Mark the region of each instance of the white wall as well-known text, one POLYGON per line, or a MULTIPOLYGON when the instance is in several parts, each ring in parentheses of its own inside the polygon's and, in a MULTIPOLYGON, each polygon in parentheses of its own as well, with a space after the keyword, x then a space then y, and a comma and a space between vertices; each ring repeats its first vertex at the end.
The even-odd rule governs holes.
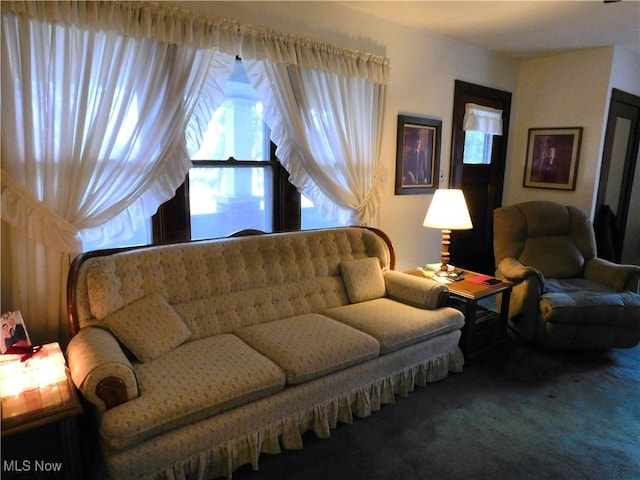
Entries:
POLYGON ((621 47, 616 47, 614 51, 613 63, 611 71, 611 77, 610 86, 634 95, 640 96, 640 56, 629 51, 621 47))
POLYGON ((408 195, 396 196, 394 192, 397 114, 421 115, 442 120, 440 169, 443 175, 440 179, 440 186, 447 188, 449 179, 454 81, 458 79, 515 93, 518 74, 518 62, 509 58, 490 54, 482 49, 464 44, 444 37, 406 28, 388 21, 363 14, 331 2, 180 2, 180 6, 196 9, 205 9, 209 12, 283 32, 291 33, 385 56, 390 57, 390 75, 381 146, 381 159, 385 169, 382 204, 376 225, 387 233, 394 243, 397 254, 397 269, 404 270, 440 260, 440 232, 421 227, 432 195, 408 195))
POLYGON ((610 75, 614 51, 613 47, 603 47, 529 60, 521 63, 516 102, 516 115, 511 137, 503 203, 507 205, 523 201, 545 199, 575 206, 592 215, 593 211, 602 155, 603 138, 608 108, 610 75), (546 127, 583 127, 583 133, 577 175, 577 183, 575 191, 528 188, 522 187, 528 134, 528 129, 546 127))

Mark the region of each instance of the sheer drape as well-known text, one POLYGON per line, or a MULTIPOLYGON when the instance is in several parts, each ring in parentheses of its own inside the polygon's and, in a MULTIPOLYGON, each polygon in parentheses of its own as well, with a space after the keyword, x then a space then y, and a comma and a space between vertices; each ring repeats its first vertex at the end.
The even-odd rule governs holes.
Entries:
POLYGON ((80 250, 80 238, 125 237, 140 221, 145 221, 182 181, 190 165, 184 150, 197 149, 210 114, 222 102, 222 87, 232 72, 235 55, 242 55, 269 110, 268 119, 282 162, 292 173, 291 181, 329 216, 345 224, 367 224, 379 203, 379 146, 385 86, 388 82, 388 59, 235 22, 212 15, 194 15, 187 10, 148 2, 52 2, 2 1, 2 15, 2 255, 2 306, 22 310, 36 342, 67 340, 65 289, 70 253, 80 250))
POLYGON ((380 174, 379 151, 385 93, 388 80, 388 60, 360 52, 341 50, 324 43, 303 41, 290 37, 281 37, 265 30, 244 28, 243 33, 242 56, 249 79, 265 103, 265 121, 271 129, 271 138, 277 146, 276 155, 291 174, 290 181, 317 206, 325 217, 343 224, 369 224, 379 203, 380 174))
POLYGON ((31 326, 36 326, 35 338, 51 338, 37 326, 47 324, 46 318, 64 319, 64 282, 70 254, 81 250, 80 239, 124 238, 155 212, 161 203, 172 197, 191 166, 184 148, 185 126, 209 71, 214 49, 196 49, 188 45, 177 45, 54 24, 9 14, 2 14, 2 77, 3 117, 16 120, 2 123, 2 219, 13 226, 10 243, 13 278, 13 305, 22 310, 31 326), (43 277, 52 282, 45 288, 38 287, 43 277), (35 259, 33 268, 23 268, 35 259))
POLYGON ((289 181, 311 200, 325 217, 344 225, 369 225, 380 200, 380 164, 378 155, 385 87, 364 78, 347 77, 333 73, 278 63, 266 58, 265 60, 243 60, 249 79, 265 102, 265 121, 271 129, 271 138, 277 146, 276 154, 290 174, 289 181))

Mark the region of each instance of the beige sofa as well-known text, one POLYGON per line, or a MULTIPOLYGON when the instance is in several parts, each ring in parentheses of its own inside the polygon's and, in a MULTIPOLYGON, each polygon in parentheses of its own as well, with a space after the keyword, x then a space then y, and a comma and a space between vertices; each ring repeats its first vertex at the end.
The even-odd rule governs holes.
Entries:
POLYGON ((338 421, 350 424, 354 416, 365 417, 399 395, 463 369, 463 358, 458 345, 464 315, 447 305, 447 286, 393 270, 393 248, 381 231, 357 227, 232 238, 89 254, 75 259, 69 278, 69 312, 75 334, 66 350, 72 378, 86 400, 95 406, 104 457, 110 478, 213 478, 230 475, 241 464, 251 463, 257 470, 259 453, 302 448, 302 433, 310 430, 320 437, 328 437, 338 421))

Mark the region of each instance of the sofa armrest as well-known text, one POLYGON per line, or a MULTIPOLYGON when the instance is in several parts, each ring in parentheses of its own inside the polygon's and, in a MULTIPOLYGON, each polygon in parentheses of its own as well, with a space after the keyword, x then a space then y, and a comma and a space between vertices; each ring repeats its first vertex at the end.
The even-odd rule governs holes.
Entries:
POLYGON ((447 306, 449 291, 446 285, 438 282, 432 281, 409 274, 392 270, 384 271, 386 294, 389 298, 417 307, 425 309, 433 309, 447 306))
POLYGON ((117 405, 139 396, 137 381, 133 367, 125 355, 115 337, 107 330, 97 327, 87 327, 82 329, 71 340, 67 348, 67 358, 72 379, 86 400, 95 405, 101 413, 117 405))
POLYGON ((627 290, 640 294, 640 266, 632 265, 624 265, 618 264, 599 258, 592 258, 585 264, 584 277, 589 280, 607 285, 620 291, 627 290))

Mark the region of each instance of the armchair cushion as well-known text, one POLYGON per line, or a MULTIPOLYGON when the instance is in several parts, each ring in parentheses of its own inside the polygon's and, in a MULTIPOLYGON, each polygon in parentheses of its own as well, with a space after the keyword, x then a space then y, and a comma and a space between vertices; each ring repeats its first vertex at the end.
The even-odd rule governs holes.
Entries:
POLYGON ((543 272, 545 276, 552 278, 569 278, 582 276, 584 263, 584 259, 581 253, 568 237, 562 236, 554 236, 552 237, 544 237, 532 238, 527 241, 520 257, 520 261, 524 264, 543 272))
POLYGON ((148 362, 180 345, 190 337, 190 331, 178 315, 160 294, 155 293, 143 297, 107 315, 101 320, 127 348, 142 362, 148 362))
POLYGON ((605 318, 607 325, 635 325, 640 315, 640 297, 630 292, 620 292, 601 284, 584 279, 576 279, 562 280, 552 279, 547 282, 547 291, 540 297, 540 310, 544 321, 558 324, 567 323, 578 323, 584 325, 602 325, 605 318))

